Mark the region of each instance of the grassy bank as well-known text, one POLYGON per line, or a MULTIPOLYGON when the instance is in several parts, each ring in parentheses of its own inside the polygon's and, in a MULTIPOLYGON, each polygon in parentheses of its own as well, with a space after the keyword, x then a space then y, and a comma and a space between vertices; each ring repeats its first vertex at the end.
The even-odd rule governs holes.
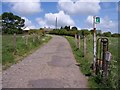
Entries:
POLYGON ((32 35, 27 35, 27 45, 26 42, 26 36, 21 35, 17 35, 16 38, 16 53, 14 50, 14 46, 13 42, 14 38, 13 40, 13 35, 3 35, 2 38, 2 63, 3 69, 5 69, 12 65, 13 64, 17 63, 19 61, 24 57, 36 50, 36 49, 40 47, 46 43, 51 39, 51 36, 40 36, 39 39, 37 35, 36 35, 33 37, 32 35), (33 39, 34 38, 34 41, 33 39))
POLYGON ((2 35, 0 35, 0 65, 2 62, 2 35))
POLYGON ((117 62, 119 58, 118 53, 118 38, 112 38, 114 37, 108 38, 109 40, 109 50, 112 54, 112 58, 110 66, 110 71, 111 69, 109 76, 109 80, 107 81, 104 82, 106 83, 102 83, 100 78, 97 75, 96 77, 92 75, 92 69, 91 71, 90 67, 93 61, 93 43, 92 45, 93 41, 92 36, 87 36, 87 52, 85 57, 83 57, 83 40, 82 38, 80 42, 81 44, 80 50, 77 49, 75 43, 75 41, 73 37, 66 36, 66 37, 70 44, 74 55, 78 63, 80 63, 80 69, 83 73, 85 75, 90 78, 88 79, 89 87, 92 88, 117 88, 118 86, 118 66, 117 62))

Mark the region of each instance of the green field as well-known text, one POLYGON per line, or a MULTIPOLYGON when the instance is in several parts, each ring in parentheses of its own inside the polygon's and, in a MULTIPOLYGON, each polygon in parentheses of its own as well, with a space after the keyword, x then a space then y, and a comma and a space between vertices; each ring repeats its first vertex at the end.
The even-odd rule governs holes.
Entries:
POLYGON ((93 73, 91 69, 90 68, 90 67, 93 62, 93 40, 92 35, 90 36, 91 35, 87 36, 87 52, 85 57, 83 57, 83 39, 81 39, 81 43, 80 41, 81 45, 80 50, 76 48, 75 41, 76 40, 72 37, 66 36, 66 37, 70 44, 73 51, 73 53, 78 63, 80 63, 80 69, 83 73, 84 74, 88 77, 89 77, 89 87, 92 88, 117 88, 118 86, 118 77, 119 79, 118 72, 118 61, 120 58, 118 55, 118 38, 109 37, 108 40, 109 38, 109 50, 112 54, 112 58, 110 66, 110 73, 108 79, 109 77, 108 81, 105 81, 105 83, 101 82, 101 79, 98 77, 93 76, 92 73, 93 73))
POLYGON ((22 35, 17 35, 16 38, 16 49, 14 49, 14 45, 13 40, 14 42, 13 35, 3 35, 2 38, 2 63, 3 69, 5 69, 12 65, 13 64, 19 61, 24 57, 31 53, 44 44, 48 42, 51 38, 51 36, 45 36, 47 35, 43 36, 40 36, 38 39, 38 35, 32 36, 34 35, 27 35, 28 39, 27 40, 27 45, 26 42, 26 37, 22 35), (34 42, 33 40, 34 37, 34 42))

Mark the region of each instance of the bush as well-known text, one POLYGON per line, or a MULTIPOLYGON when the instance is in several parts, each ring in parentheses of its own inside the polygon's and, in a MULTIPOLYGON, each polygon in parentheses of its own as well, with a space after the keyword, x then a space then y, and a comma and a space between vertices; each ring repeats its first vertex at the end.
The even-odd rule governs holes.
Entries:
POLYGON ((111 37, 111 32, 105 32, 104 31, 103 36, 107 37, 111 37))
POLYGON ((116 33, 115 33, 110 36, 114 37, 120 37, 120 34, 116 33))
POLYGON ((38 30, 32 29, 28 31, 28 34, 36 34, 41 35, 45 35, 45 31, 43 30, 38 30))
POLYGON ((51 31, 50 30, 49 34, 62 35, 73 36, 78 32, 76 30, 72 31, 73 30, 69 31, 65 30, 67 29, 62 29, 58 30, 59 29, 51 31))

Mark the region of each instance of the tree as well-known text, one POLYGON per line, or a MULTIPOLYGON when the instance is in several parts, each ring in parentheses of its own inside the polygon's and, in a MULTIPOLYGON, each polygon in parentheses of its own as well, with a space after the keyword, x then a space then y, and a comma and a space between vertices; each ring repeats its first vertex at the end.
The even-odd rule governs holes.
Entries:
POLYGON ((64 29, 67 29, 65 30, 70 31, 70 26, 65 26, 64 29))
POLYGON ((75 27, 72 27, 72 30, 77 30, 77 27, 73 26, 75 27))
POLYGON ((111 32, 105 32, 104 31, 103 36, 110 37, 111 37, 111 32))
POLYGON ((4 12, 2 15, 2 32, 5 33, 9 34, 18 33, 22 33, 22 29, 20 28, 24 27, 24 24, 25 20, 18 16, 13 14, 13 13, 8 12, 4 12))
POLYGON ((89 33, 91 32, 86 29, 82 29, 81 32, 82 35, 86 35, 84 36, 91 34, 89 33))
POLYGON ((62 25, 60 29, 63 29, 62 25))
POLYGON ((115 33, 110 36, 114 37, 120 37, 120 34, 119 33, 115 33))
POLYGON ((95 30, 90 30, 90 32, 93 36, 94 31, 95 30))
POLYGON ((2 18, 0 14, 0 34, 2 30, 2 18))

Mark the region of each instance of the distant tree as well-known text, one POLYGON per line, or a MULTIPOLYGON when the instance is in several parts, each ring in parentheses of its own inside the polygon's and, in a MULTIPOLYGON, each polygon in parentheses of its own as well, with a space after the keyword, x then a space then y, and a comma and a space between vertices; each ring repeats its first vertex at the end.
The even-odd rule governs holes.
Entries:
POLYGON ((104 31, 103 36, 110 37, 111 37, 111 32, 105 32, 104 31))
POLYGON ((2 16, 0 14, 0 22, 2 20, 2 16))
POLYGON ((39 30, 44 30, 44 28, 40 28, 39 30))
POLYGON ((11 34, 16 33, 22 33, 22 29, 20 28, 24 27, 24 24, 25 20, 18 16, 13 14, 13 13, 8 12, 4 12, 2 15, 2 29, 3 33, 11 34))
POLYGON ((90 30, 90 33, 93 35, 94 30, 90 30))
POLYGON ((63 29, 62 25, 60 29, 63 29))
POLYGON ((77 30, 77 27, 73 26, 75 27, 72 27, 72 30, 77 30))
POLYGON ((70 26, 65 26, 64 29, 67 29, 65 30, 70 31, 70 26))
POLYGON ((0 14, 0 35, 2 31, 2 18, 0 14))
POLYGON ((85 36, 90 34, 90 31, 86 29, 82 29, 81 32, 82 35, 86 35, 85 36))
POLYGON ((0 14, 0 27, 2 24, 2 16, 0 14))
POLYGON ((119 33, 115 33, 110 36, 114 37, 120 37, 120 34, 119 33))

